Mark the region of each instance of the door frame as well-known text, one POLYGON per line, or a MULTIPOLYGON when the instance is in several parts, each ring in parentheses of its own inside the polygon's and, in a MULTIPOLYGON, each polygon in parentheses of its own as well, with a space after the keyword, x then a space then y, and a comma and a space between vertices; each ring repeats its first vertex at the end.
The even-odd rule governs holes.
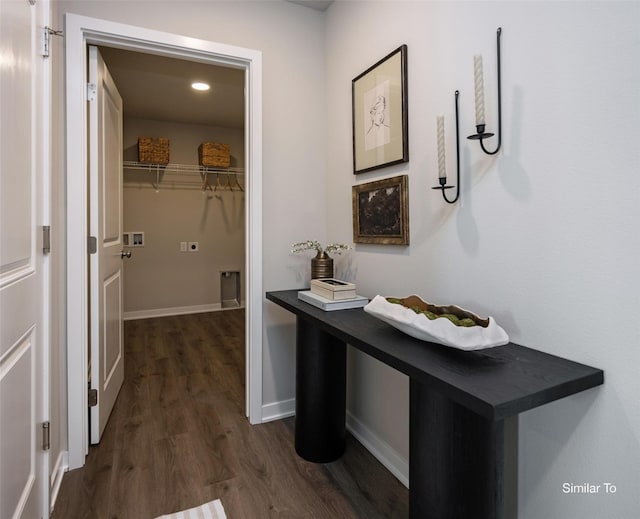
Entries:
POLYGON ((251 424, 262 423, 262 305, 263 301, 262 254, 262 55, 260 51, 68 13, 65 17, 66 108, 67 254, 67 328, 68 449, 70 469, 81 467, 88 452, 87 353, 89 333, 88 307, 88 213, 86 71, 87 48, 89 44, 102 45, 195 61, 239 68, 245 71, 245 168, 246 174, 245 231, 246 313, 245 323, 246 367, 246 413, 251 424))

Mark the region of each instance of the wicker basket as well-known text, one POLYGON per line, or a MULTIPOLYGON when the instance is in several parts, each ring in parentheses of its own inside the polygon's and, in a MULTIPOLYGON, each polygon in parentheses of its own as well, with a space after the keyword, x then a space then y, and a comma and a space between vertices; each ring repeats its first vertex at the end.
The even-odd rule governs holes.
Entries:
POLYGON ((198 147, 199 157, 199 164, 203 166, 222 168, 228 168, 230 165, 230 144, 222 144, 211 142, 204 142, 198 147))
POLYGON ((155 164, 169 164, 170 148, 169 139, 165 138, 152 138, 138 137, 138 159, 140 163, 155 164))

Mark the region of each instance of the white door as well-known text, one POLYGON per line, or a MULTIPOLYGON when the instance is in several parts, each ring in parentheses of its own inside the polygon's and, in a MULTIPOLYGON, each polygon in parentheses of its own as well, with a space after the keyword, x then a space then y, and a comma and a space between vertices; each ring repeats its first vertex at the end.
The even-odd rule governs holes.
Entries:
POLYGON ((42 424, 48 417, 48 369, 45 365, 49 334, 43 326, 43 314, 49 307, 45 302, 45 283, 49 281, 44 268, 41 233, 48 192, 45 186, 44 159, 48 145, 42 141, 46 124, 42 100, 44 96, 44 68, 42 56, 37 55, 37 26, 46 10, 46 3, 31 4, 28 0, 10 2, 0 1, 0 517, 29 519, 48 516, 48 453, 42 450, 42 424))
POLYGON ((122 100, 97 47, 89 46, 89 91, 95 91, 95 95, 90 95, 89 108, 89 164, 90 236, 95 237, 96 253, 91 255, 90 266, 90 348, 91 388, 97 391, 97 405, 91 408, 90 419, 90 443, 98 443, 105 427, 124 379, 123 319, 122 314, 122 251, 122 100))

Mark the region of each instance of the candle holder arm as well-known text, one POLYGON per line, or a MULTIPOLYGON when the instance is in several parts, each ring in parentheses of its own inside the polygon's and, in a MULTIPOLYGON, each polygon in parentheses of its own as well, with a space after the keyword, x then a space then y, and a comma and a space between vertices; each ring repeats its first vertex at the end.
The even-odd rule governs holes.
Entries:
POLYGON ((501 34, 502 30, 500 26, 497 30, 496 42, 497 40, 497 83, 498 105, 498 141, 496 149, 492 151, 487 150, 484 144, 484 140, 495 135, 493 133, 485 132, 485 125, 476 125, 477 133, 469 136, 467 139, 480 141, 480 146, 483 152, 489 155, 493 155, 497 154, 501 147, 502 125, 501 94, 501 34))
POLYGON ((458 104, 459 92, 457 89, 454 94, 455 98, 455 110, 456 132, 456 160, 457 182, 456 186, 446 186, 446 177, 440 177, 439 180, 440 185, 431 188, 435 190, 441 190, 444 199, 448 204, 453 204, 458 200, 460 192, 460 156, 459 143, 458 104), (452 189, 456 187, 456 194, 454 200, 449 200, 446 193, 446 189, 452 189))

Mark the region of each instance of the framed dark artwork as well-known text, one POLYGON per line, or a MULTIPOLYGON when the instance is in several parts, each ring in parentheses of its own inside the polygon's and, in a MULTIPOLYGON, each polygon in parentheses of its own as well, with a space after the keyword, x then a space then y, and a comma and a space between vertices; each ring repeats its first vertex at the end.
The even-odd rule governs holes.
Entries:
POLYGON ((402 245, 409 245, 408 175, 402 175, 390 178, 352 186, 353 222, 353 243, 368 243, 402 245))
POLYGON ((399 163, 409 161, 408 138, 407 78, 407 46, 403 45, 352 80, 353 163, 353 173, 357 174, 399 163))

